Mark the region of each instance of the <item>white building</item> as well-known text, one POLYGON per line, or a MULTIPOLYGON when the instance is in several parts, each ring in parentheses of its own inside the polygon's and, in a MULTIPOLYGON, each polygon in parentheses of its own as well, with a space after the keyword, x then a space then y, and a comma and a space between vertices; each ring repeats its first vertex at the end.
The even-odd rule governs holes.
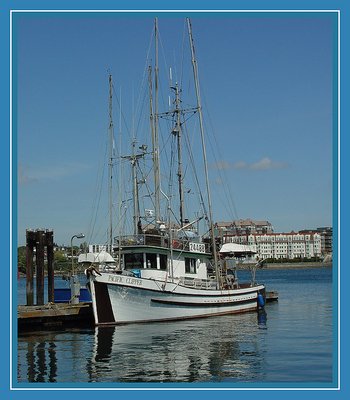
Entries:
POLYGON ((236 243, 250 245, 260 258, 290 259, 299 258, 308 258, 319 257, 322 255, 321 238, 321 234, 314 231, 299 233, 301 232, 261 234, 237 235, 227 235, 223 237, 223 243, 236 243))
POLYGON ((274 231, 272 224, 268 221, 264 220, 241 219, 228 222, 219 222, 215 223, 216 235, 221 237, 224 235, 241 235, 273 233, 274 231))

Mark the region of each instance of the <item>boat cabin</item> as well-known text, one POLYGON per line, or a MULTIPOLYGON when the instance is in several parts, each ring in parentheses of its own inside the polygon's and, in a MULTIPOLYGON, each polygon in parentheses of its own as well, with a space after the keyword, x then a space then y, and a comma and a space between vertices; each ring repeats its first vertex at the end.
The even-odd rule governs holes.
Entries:
MULTIPOLYGON (((121 269, 132 273, 143 278, 164 280, 167 276, 175 280, 179 280, 184 278, 207 279, 208 275, 207 271, 211 256, 208 250, 207 244, 199 242, 199 237, 187 235, 182 232, 181 235, 174 235, 170 246, 169 240, 166 236, 143 234, 139 235, 127 236, 120 239, 120 245, 121 269)), ((119 247, 114 250, 118 255, 119 247)))

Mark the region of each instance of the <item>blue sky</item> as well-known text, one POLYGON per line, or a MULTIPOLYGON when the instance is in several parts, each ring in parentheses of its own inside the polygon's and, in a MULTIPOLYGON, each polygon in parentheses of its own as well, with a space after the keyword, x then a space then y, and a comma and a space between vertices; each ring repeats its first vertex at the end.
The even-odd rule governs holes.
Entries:
MULTIPOLYGON (((309 13, 298 14, 242 13, 219 15, 192 14, 191 18, 199 68, 203 105, 206 111, 206 129, 213 138, 208 140, 208 148, 215 147, 216 158, 208 157, 214 209, 214 219, 218 221, 246 218, 270 220, 277 232, 332 226, 332 171, 333 109, 335 14, 309 13), (234 207, 223 206, 228 187, 233 197, 234 207)), ((123 115, 128 124, 122 127, 125 146, 129 142, 132 125, 137 126, 142 134, 147 130, 147 120, 140 122, 138 116, 132 119, 132 108, 137 116, 145 113, 137 110, 138 89, 143 75, 152 32, 154 14, 29 14, 15 14, 15 58, 17 94, 18 234, 19 244, 24 244, 26 228, 54 228, 56 243, 68 243, 73 233, 84 232, 89 237, 98 178, 102 167, 108 128, 108 73, 112 73, 117 95, 121 89, 123 115)), ((178 80, 181 69, 184 15, 158 15, 161 42, 160 61, 163 77, 167 72, 163 60, 178 80)), ((94 239, 104 243, 107 226, 106 213, 104 208, 94 239)), ((114 110, 114 122, 117 131, 119 122, 119 110, 114 110)), ((108 206, 104 189, 100 201, 102 208, 108 206)), ((184 79, 184 95, 187 83, 184 79)))

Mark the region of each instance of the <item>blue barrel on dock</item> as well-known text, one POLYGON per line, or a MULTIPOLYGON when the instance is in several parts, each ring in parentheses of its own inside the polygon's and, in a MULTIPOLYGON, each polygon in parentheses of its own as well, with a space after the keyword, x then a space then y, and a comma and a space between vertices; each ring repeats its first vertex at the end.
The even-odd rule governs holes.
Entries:
POLYGON ((265 301, 263 295, 260 293, 258 293, 257 300, 259 308, 263 308, 265 305, 265 301))
MULTIPOLYGON (((54 302, 57 303, 69 303, 71 299, 71 289, 69 288, 55 288, 54 291, 54 302)), ((80 288, 79 302, 90 302, 92 301, 90 293, 87 288, 80 288)))

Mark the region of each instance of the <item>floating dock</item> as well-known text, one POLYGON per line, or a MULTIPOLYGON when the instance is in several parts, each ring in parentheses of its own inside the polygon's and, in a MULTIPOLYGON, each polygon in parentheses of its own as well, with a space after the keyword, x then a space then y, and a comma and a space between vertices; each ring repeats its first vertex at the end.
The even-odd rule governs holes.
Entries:
POLYGON ((22 305, 18 306, 18 331, 46 328, 50 327, 71 326, 78 327, 84 325, 94 325, 92 309, 92 304, 87 302, 82 302, 77 304, 63 303, 50 303, 43 305, 38 305, 30 306, 22 305))
POLYGON ((276 301, 278 301, 278 292, 276 291, 267 291, 266 294, 266 303, 276 301))

